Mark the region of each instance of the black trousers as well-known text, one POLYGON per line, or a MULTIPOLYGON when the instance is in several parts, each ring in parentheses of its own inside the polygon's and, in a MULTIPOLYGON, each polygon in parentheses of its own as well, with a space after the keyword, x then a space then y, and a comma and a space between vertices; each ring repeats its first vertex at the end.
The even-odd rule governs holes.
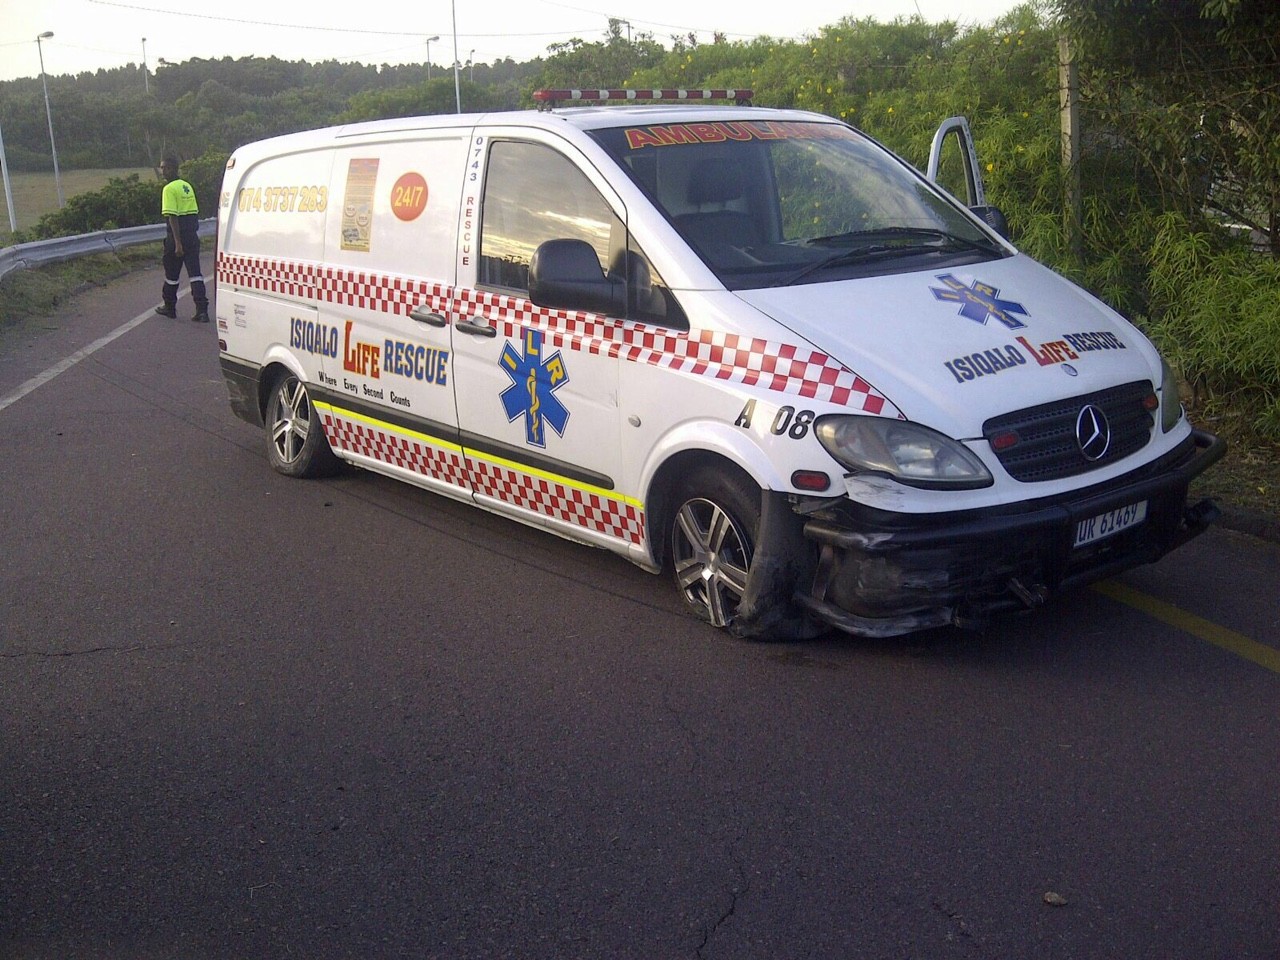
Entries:
POLYGON ((166 232, 163 251, 163 265, 165 277, 162 293, 164 304, 170 307, 175 306, 179 291, 181 271, 185 266, 192 296, 197 312, 207 311, 208 301, 200 260, 200 240, 197 232, 198 224, 193 215, 190 226, 180 220, 180 229, 184 251, 181 257, 177 256, 171 230, 166 232))

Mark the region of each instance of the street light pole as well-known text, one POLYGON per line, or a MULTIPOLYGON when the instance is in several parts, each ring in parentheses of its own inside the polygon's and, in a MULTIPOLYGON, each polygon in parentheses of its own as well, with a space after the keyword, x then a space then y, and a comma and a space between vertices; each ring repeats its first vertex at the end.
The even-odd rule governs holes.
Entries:
POLYGON ((60 209, 65 205, 59 171, 48 90, 42 52, 42 40, 54 37, 53 31, 47 31, 36 36, 39 55, 42 81, 51 146, 57 196, 60 209))
POLYGON ((9 169, 5 155, 2 132, 0 132, 0 171, 3 175, 3 183, 11 233, 17 231, 16 216, 13 203, 9 169))
POLYGON ((426 39, 427 57, 427 81, 429 82, 431 78, 430 44, 434 41, 439 41, 441 36, 437 35, 426 39))
POLYGON ((146 38, 142 37, 142 66, 144 77, 144 92, 149 94, 149 75, 147 67, 146 54, 146 38))
POLYGON ((456 0, 451 0, 451 9, 453 33, 453 70, 455 86, 456 113, 461 114, 461 107, 457 37, 456 0))
POLYGON ((468 62, 470 72, 469 77, 470 82, 474 83, 474 57, 475 49, 472 49, 469 55, 468 62))

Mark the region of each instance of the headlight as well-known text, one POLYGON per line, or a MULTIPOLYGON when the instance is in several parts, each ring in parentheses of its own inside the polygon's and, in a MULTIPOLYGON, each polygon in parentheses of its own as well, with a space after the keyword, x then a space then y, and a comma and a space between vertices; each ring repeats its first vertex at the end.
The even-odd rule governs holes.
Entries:
POLYGON ((885 475, 908 486, 941 489, 970 489, 992 485, 993 478, 980 459, 960 443, 930 429, 914 423, 875 417, 835 415, 818 418, 816 425, 816 435, 823 446, 841 465, 854 472, 885 475))
POLYGON ((1178 382, 1174 372, 1166 361, 1162 360, 1161 411, 1163 432, 1168 432, 1176 426, 1183 416, 1183 408, 1180 400, 1178 382))

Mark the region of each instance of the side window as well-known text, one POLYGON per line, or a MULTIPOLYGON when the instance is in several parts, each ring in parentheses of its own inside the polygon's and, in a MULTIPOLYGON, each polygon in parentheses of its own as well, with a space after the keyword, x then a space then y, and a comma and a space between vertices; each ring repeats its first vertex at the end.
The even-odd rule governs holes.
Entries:
POLYGON ((612 236, 622 234, 622 226, 597 191, 577 168, 553 149, 540 144, 504 140, 491 145, 483 197, 479 268, 481 284, 511 289, 527 295, 529 263, 538 244, 551 239, 576 239, 585 241, 596 251, 603 272, 608 263, 612 236))
POLYGON ((535 249, 546 240, 569 239, 584 241, 595 251, 603 277, 627 285, 628 319, 682 327, 687 325, 676 301, 642 253, 630 243, 626 228, 585 175, 561 154, 546 145, 517 141, 498 141, 491 146, 482 202, 478 282, 483 286, 500 288, 520 296, 528 296, 529 265, 535 249))

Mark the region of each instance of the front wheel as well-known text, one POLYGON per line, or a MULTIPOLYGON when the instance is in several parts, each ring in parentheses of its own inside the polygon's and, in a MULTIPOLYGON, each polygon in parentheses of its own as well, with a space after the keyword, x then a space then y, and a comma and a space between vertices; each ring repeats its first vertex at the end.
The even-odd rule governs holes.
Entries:
POLYGON ((746 594, 760 523, 760 491, 742 479, 712 470, 701 470, 691 477, 680 487, 670 530, 671 558, 676 585, 687 607, 693 614, 717 627, 729 627, 746 594))
POLYGON ((268 455, 272 467, 280 473, 297 478, 308 478, 331 474, 338 467, 338 461, 329 445, 305 385, 290 373, 285 373, 273 385, 268 401, 265 422, 268 444, 268 455))

